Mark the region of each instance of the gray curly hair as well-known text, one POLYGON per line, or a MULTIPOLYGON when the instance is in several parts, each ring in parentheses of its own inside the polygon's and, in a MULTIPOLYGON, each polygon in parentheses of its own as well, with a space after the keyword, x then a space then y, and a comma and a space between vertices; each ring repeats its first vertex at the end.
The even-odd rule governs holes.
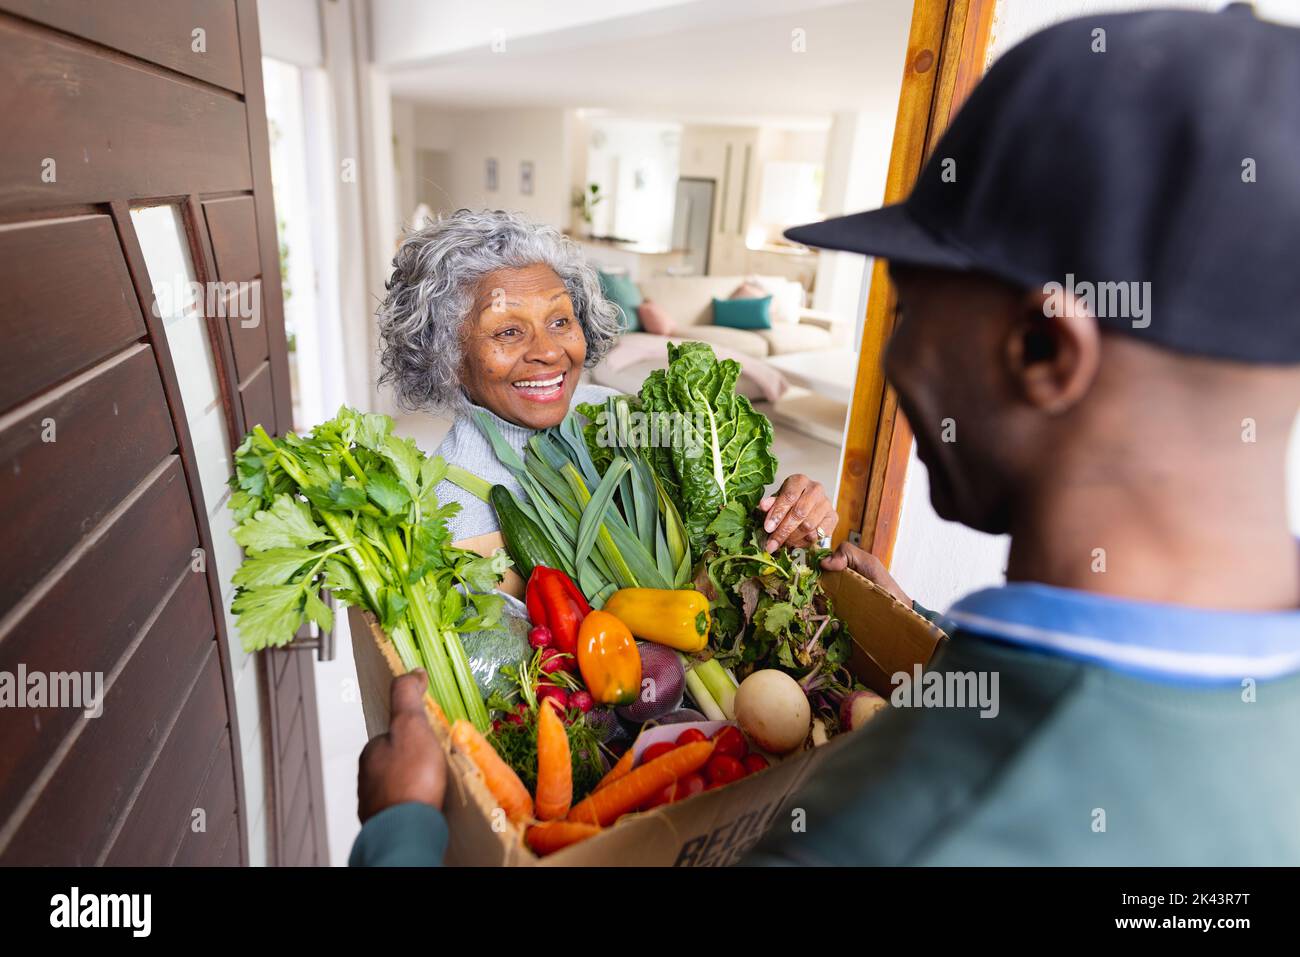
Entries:
POLYGON ((536 224, 517 214, 501 211, 462 209, 408 235, 396 254, 385 300, 378 311, 382 370, 380 383, 391 383, 403 408, 455 412, 468 402, 460 382, 463 322, 471 315, 482 278, 495 270, 544 264, 553 269, 565 285, 586 341, 586 366, 593 366, 607 354, 622 330, 619 308, 602 295, 596 270, 585 261, 578 245, 551 226, 536 224))

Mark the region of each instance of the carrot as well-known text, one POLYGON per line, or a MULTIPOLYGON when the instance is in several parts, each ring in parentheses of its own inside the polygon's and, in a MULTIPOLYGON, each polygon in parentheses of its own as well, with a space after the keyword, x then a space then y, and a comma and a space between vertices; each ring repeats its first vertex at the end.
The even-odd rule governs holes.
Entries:
POLYGON ((715 747, 715 741, 707 740, 691 743, 677 748, 639 767, 602 789, 595 791, 571 810, 568 820, 607 826, 623 814, 635 809, 657 793, 678 779, 699 769, 708 761, 715 747))
POLYGON ((529 820, 533 813, 533 801, 526 788, 514 770, 502 760, 493 747, 469 721, 460 718, 451 727, 451 742, 472 761, 482 774, 487 787, 511 821, 517 823, 529 820))
POLYGON ((600 832, 601 828, 595 825, 561 820, 554 820, 531 826, 526 831, 526 840, 530 848, 540 856, 544 856, 591 837, 600 832))
POLYGON ((557 714, 551 698, 543 699, 538 718, 537 743, 538 765, 536 792, 536 816, 542 820, 563 819, 570 809, 573 795, 572 782, 572 769, 568 737, 563 723, 557 714))
POLYGON ((634 754, 633 748, 629 747, 617 762, 597 784, 595 790, 599 790, 621 778, 631 771, 633 762, 634 754))

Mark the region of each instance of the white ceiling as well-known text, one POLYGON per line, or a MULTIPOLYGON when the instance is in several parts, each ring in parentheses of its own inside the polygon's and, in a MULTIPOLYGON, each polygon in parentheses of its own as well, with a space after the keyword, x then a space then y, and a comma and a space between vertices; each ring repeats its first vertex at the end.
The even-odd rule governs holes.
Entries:
POLYGON ((823 0, 704 0, 529 36, 506 39, 506 51, 493 53, 487 43, 386 69, 394 96, 451 107, 554 106, 670 114, 821 115, 843 110, 860 110, 896 102, 912 8, 912 0, 861 0, 845 3, 823 0), (804 30, 806 52, 792 52, 792 36, 795 29, 804 30))

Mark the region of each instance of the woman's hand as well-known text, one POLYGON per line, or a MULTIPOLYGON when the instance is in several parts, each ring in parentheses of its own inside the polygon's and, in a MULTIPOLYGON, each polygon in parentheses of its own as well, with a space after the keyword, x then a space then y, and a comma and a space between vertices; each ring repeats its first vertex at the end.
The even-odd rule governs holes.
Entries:
POLYGON ((445 790, 446 760, 442 748, 425 714, 423 697, 428 681, 424 671, 417 670, 395 679, 392 686, 390 731, 372 738, 361 754, 358 779, 358 816, 363 823, 376 813, 394 805, 418 801, 441 809, 445 790))
POLYGON ((823 569, 833 571, 851 569, 887 591, 898 600, 911 607, 912 601, 888 572, 878 558, 860 547, 844 542, 833 553, 822 560, 821 565, 823 569))
POLYGON ((822 538, 832 534, 838 521, 836 513, 821 484, 802 474, 793 474, 786 479, 775 496, 768 496, 759 502, 759 509, 767 513, 763 527, 769 536, 765 544, 766 551, 772 553, 783 545, 791 547, 809 547, 822 538))

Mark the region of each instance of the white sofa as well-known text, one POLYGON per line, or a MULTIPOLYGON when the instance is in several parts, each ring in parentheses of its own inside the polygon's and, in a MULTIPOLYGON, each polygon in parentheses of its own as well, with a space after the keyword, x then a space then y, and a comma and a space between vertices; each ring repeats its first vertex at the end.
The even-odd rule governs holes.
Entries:
MULTIPOLYGON (((834 348, 829 318, 803 308, 803 287, 782 277, 751 277, 773 294, 771 330, 746 330, 713 325, 713 298, 726 299, 746 280, 744 276, 666 276, 640 280, 638 286, 645 300, 656 302, 672 319, 676 326, 670 337, 655 337, 643 332, 629 332, 615 349, 636 347, 644 352, 645 338, 679 341, 690 340, 701 341, 753 359, 742 366, 764 365, 770 356, 834 348)), ((667 363, 665 347, 662 359, 638 361, 628 366, 613 353, 590 373, 594 382, 625 392, 636 392, 647 375, 656 368, 663 368, 667 363)), ((755 400, 765 398, 760 384, 743 374, 737 390, 755 400)))
POLYGON ((642 280, 638 285, 644 298, 658 304, 676 322, 674 337, 697 340, 724 346, 745 354, 758 357, 831 348, 833 344, 829 321, 803 308, 803 289, 801 285, 781 277, 754 276, 760 285, 773 293, 772 329, 760 330, 737 329, 713 324, 713 298, 726 299, 746 280, 744 276, 701 276, 679 277, 666 276, 642 280))

